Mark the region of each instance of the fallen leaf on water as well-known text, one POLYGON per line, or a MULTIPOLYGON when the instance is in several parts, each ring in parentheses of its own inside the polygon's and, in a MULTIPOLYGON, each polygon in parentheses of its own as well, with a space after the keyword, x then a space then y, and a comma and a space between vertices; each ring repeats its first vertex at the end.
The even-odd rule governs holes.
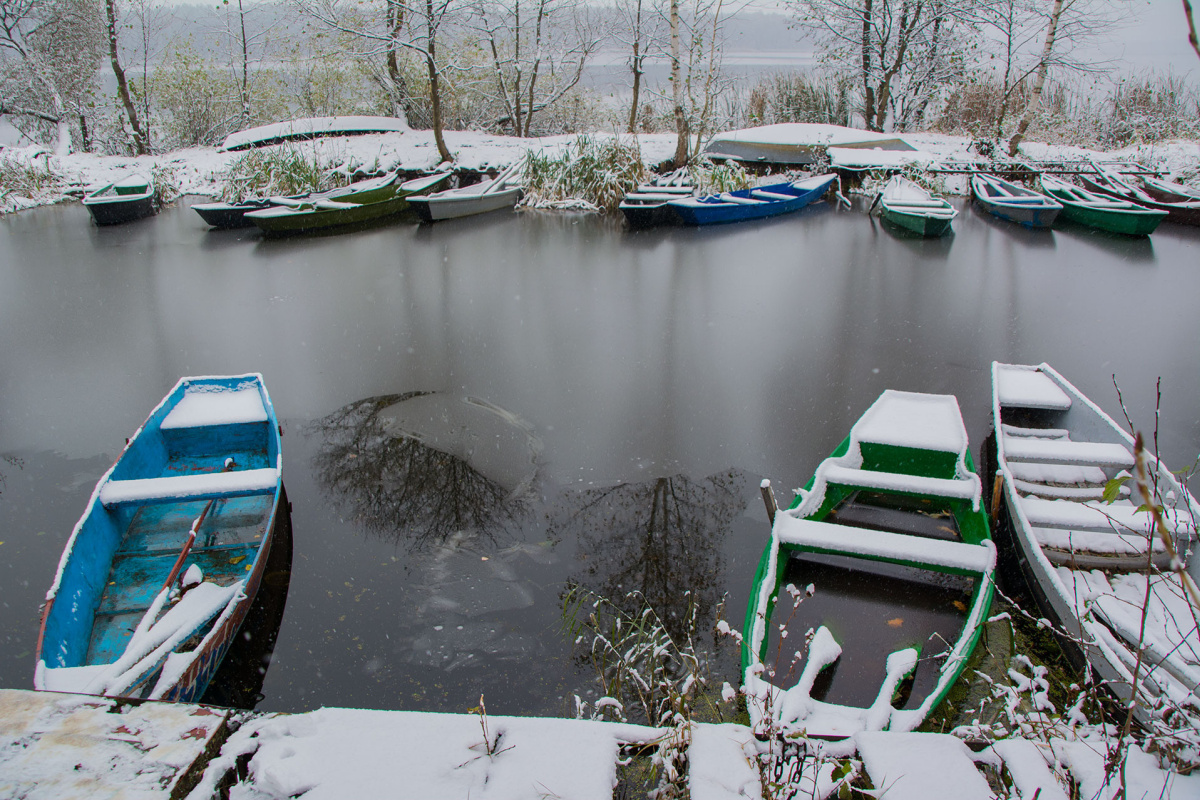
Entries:
POLYGON ((890 627, 896 628, 903 625, 903 619, 898 617, 887 621, 887 625, 890 627))

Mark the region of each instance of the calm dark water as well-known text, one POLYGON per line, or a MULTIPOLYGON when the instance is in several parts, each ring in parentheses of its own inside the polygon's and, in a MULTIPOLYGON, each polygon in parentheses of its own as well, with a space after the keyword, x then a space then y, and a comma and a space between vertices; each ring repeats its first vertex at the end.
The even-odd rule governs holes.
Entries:
POLYGON ((788 219, 716 229, 625 232, 611 220, 582 215, 523 213, 425 226, 405 224, 337 236, 266 242, 247 232, 208 232, 186 204, 134 225, 98 230, 74 203, 5 217, 0 228, 0 687, 30 687, 39 608, 64 543, 96 481, 144 417, 181 375, 262 371, 284 424, 285 482, 294 508, 290 583, 284 566, 269 583, 287 592, 273 657, 261 686, 261 710, 302 710, 324 705, 463 711, 485 694, 492 713, 569 713, 571 696, 593 686, 560 630, 560 597, 568 580, 610 596, 638 588, 666 613, 681 612, 688 589, 708 613, 727 594, 730 621, 739 624, 767 528, 756 484, 768 476, 785 502, 882 389, 956 393, 976 452, 989 428, 990 361, 1050 362, 1110 412, 1116 412, 1114 373, 1137 424, 1151 428, 1156 378, 1163 377, 1161 448, 1173 465, 1191 464, 1200 448, 1200 341, 1195 310, 1200 291, 1200 231, 1167 224, 1149 241, 1114 239, 1075 228, 1034 234, 965 209, 953 238, 927 242, 900 238, 861 213, 821 205, 788 219))

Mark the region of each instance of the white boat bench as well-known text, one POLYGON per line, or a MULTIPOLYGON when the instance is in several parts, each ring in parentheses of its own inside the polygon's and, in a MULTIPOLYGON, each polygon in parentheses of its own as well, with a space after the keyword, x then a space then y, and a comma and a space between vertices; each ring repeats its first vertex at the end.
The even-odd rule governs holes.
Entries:
POLYGON ((822 468, 820 473, 828 483, 894 492, 925 495, 936 495, 961 500, 973 500, 979 495, 980 485, 977 479, 946 479, 853 468, 827 462, 822 468))
POLYGON ((275 492, 278 482, 278 470, 271 468, 125 480, 109 480, 100 490, 99 499, 106 508, 113 508, 121 505, 171 503, 248 496, 275 492))
MULTIPOLYGON (((1031 526, 1079 531, 1092 531, 1109 534, 1115 531, 1149 534, 1152 529, 1153 519, 1147 511, 1139 511, 1133 503, 1126 501, 1107 503, 1093 501, 1083 502, 1074 502, 1067 500, 1051 500, 1038 497, 1025 497, 1020 500, 1021 509, 1031 526)), ((1189 520, 1167 517, 1164 522, 1171 533, 1188 537, 1195 535, 1195 529, 1189 520)))
POLYGON ((719 195, 719 199, 724 202, 746 205, 758 205, 767 201, 744 197, 740 197, 727 192, 719 195))
POLYGON ((1038 462, 1048 464, 1063 465, 1132 468, 1135 464, 1133 455, 1127 447, 1114 443, 1078 442, 1062 439, 1042 439, 1030 437, 1004 435, 1004 455, 1008 462, 1038 462))
POLYGON ((796 195, 786 194, 756 189, 751 192, 751 197, 767 200, 781 201, 784 200, 793 200, 798 199, 796 195))
POLYGON ((971 573, 986 573, 993 569, 995 562, 995 547, 989 542, 979 545, 920 537, 797 518, 785 513, 777 515, 773 532, 781 544, 818 552, 841 554, 877 560, 886 560, 921 567, 937 567, 971 573))

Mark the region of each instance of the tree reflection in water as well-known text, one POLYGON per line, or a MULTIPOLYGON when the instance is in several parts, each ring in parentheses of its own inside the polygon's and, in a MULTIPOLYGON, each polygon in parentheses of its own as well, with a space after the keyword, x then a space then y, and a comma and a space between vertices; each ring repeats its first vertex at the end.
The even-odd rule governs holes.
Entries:
POLYGON ((351 403, 315 422, 310 430, 325 438, 313 461, 318 484, 327 491, 340 511, 372 534, 399 542, 407 541, 411 549, 420 550, 446 543, 455 533, 467 531, 495 543, 501 533, 516 525, 529 511, 532 484, 536 475, 537 440, 525 424, 509 413, 474 398, 444 398, 432 392, 413 392, 372 397, 351 403), (490 473, 500 472, 499 480, 482 472, 474 445, 479 436, 468 428, 472 420, 481 427, 507 431, 507 438, 524 451, 517 465, 484 466, 490 473), (443 430, 423 431, 401 412, 420 397, 435 407, 429 419, 443 430))
POLYGON ((699 480, 681 475, 584 491, 558 526, 565 532, 575 529, 579 538, 578 552, 586 567, 571 581, 605 598, 626 613, 638 614, 642 600, 630 594, 639 593, 658 615, 671 637, 685 637, 691 601, 696 603, 701 631, 711 619, 723 588, 723 543, 734 517, 745 508, 746 473, 734 469, 699 480))

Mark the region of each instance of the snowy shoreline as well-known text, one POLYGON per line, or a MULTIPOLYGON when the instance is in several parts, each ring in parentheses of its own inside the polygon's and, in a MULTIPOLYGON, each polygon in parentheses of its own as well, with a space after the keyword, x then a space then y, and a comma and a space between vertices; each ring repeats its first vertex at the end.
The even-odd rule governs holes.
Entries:
MULTIPOLYGON (((58 157, 45 148, 34 145, 23 147, 0 147, 0 160, 46 168, 66 181, 66 187, 27 197, 0 188, 0 214, 60 202, 133 172, 167 171, 181 195, 217 196, 221 191, 221 173, 245 152, 224 152, 214 148, 191 148, 153 156, 125 157, 77 153, 58 157)), ((379 172, 390 170, 431 171, 442 165, 431 132, 411 130, 400 133, 341 136, 276 146, 292 147, 325 161, 344 164, 346 169, 379 172)), ((1132 145, 1115 151, 1101 152, 1078 147, 1027 142, 1021 146, 1024 157, 1035 160, 1084 159, 1134 161, 1151 165, 1175 179, 1200 169, 1200 141, 1174 140, 1152 144, 1132 145)), ((447 131, 444 135, 456 168, 479 171, 503 169, 534 150, 549 155, 560 154, 581 137, 570 135, 526 139, 473 132, 447 131)), ((902 134, 902 138, 934 161, 974 159, 971 138, 930 133, 902 134)), ((676 139, 675 134, 620 135, 622 139, 635 138, 647 168, 672 158, 676 139)), ((954 194, 967 194, 967 177, 962 175, 944 175, 944 191, 954 194)), ((615 134, 588 134, 597 139, 615 134)))

